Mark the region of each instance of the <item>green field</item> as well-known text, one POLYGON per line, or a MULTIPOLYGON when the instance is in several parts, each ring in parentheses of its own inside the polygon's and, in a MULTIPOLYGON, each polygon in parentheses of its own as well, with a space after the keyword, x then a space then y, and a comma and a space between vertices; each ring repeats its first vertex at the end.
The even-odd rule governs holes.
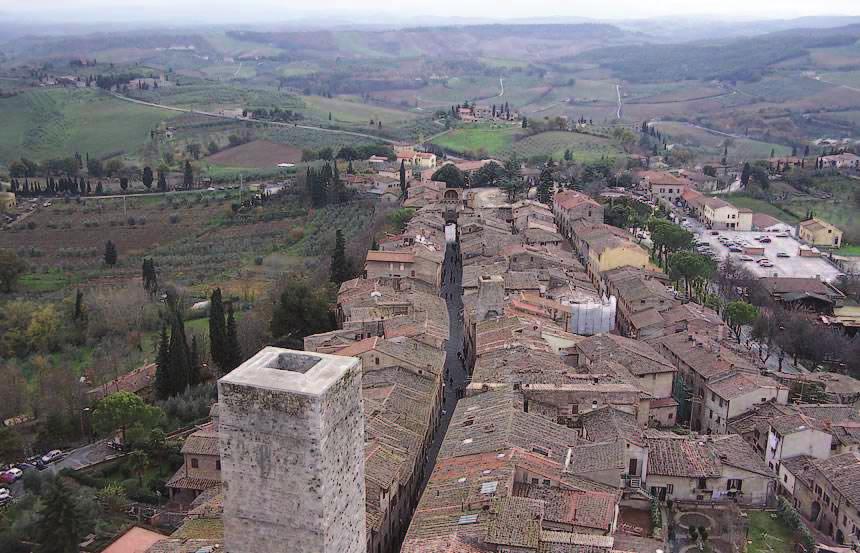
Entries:
POLYGON ((772 149, 779 156, 789 156, 792 148, 783 145, 745 138, 732 138, 717 134, 679 122, 657 122, 656 126, 663 134, 667 136, 670 143, 676 143, 692 150, 697 154, 711 158, 719 159, 723 152, 723 146, 728 140, 729 146, 729 161, 770 158, 772 149))
POLYGON ((300 98, 306 107, 300 111, 307 117, 323 121, 327 121, 330 112, 334 123, 352 123, 367 124, 371 119, 375 121, 382 121, 384 125, 413 120, 420 117, 415 113, 371 105, 340 98, 327 98, 319 96, 304 96, 300 98))
POLYGON ((512 144, 510 151, 523 158, 548 155, 557 160, 562 159, 566 150, 571 150, 575 161, 580 162, 592 161, 602 157, 612 157, 624 155, 622 151, 608 139, 580 133, 557 131, 541 133, 524 138, 512 144))
POLYGON ((499 155, 508 151, 513 143, 515 137, 522 133, 522 129, 515 126, 485 125, 474 125, 456 129, 451 132, 436 139, 434 143, 451 151, 460 153, 473 152, 483 149, 490 155, 499 155))
POLYGON ((165 121, 175 116, 174 112, 128 103, 91 89, 52 89, 48 90, 36 90, 0 100, 0 161, 8 161, 23 156, 37 160, 73 156, 76 152, 98 156, 116 152, 135 153, 149 140, 149 131, 165 121))
POLYGON ((520 127, 489 125, 482 125, 460 128, 438 138, 433 143, 457 153, 476 153, 482 150, 491 156, 507 157, 513 154, 523 158, 529 158, 539 156, 549 156, 560 160, 567 149, 571 150, 575 160, 580 162, 593 160, 604 156, 609 157, 623 155, 622 151, 608 139, 601 137, 572 132, 552 131, 526 136, 520 127))
POLYGON ((772 518, 770 512, 752 511, 747 513, 749 524, 749 538, 750 542, 747 549, 748 553, 793 553, 795 540, 792 532, 778 519, 772 518))

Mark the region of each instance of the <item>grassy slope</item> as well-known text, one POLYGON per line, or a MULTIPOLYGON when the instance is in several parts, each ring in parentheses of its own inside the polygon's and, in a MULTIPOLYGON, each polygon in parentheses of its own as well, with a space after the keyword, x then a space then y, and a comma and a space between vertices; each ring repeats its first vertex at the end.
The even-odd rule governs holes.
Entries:
POLYGON ((557 131, 522 137, 523 132, 519 127, 481 125, 460 128, 438 138, 433 142, 455 152, 474 152, 482 148, 490 155, 506 157, 513 153, 520 157, 526 158, 543 155, 549 155, 559 160, 569 148, 577 161, 589 161, 603 156, 612 157, 623 153, 607 139, 583 134, 557 131))
POLYGON ((750 523, 749 538, 751 542, 748 546, 748 553, 790 553, 794 551, 794 538, 792 534, 779 520, 771 518, 771 513, 760 511, 752 511, 747 513, 750 523))
POLYGON ((525 158, 542 155, 549 155, 556 159, 562 159, 566 149, 570 149, 575 160, 579 162, 590 161, 604 156, 613 157, 624 154, 608 139, 583 134, 557 131, 559 132, 547 132, 527 137, 513 144, 512 149, 518 156, 525 158))
POLYGON ((383 124, 414 120, 419 116, 415 113, 365 104, 338 98, 327 98, 319 96, 303 96, 302 99, 306 107, 303 111, 305 115, 321 120, 327 120, 330 112, 335 122, 356 123, 367 123, 372 119, 376 121, 382 118, 383 124))
POLYGON ((512 126, 498 126, 481 125, 460 128, 440 137, 435 141, 438 145, 456 152, 474 151, 483 148, 491 155, 496 155, 506 152, 513 145, 514 137, 523 132, 519 128, 512 126))
POLYGON ((54 89, 32 91, 10 98, 0 99, 0 160, 7 161, 24 156, 35 160, 72 156, 76 152, 98 156, 117 151, 135 152, 149 139, 149 130, 175 115, 171 112, 132 104, 118 100, 92 90, 72 90, 54 89))
POLYGON ((747 208, 759 213, 764 213, 772 216, 788 224, 796 224, 800 220, 776 206, 766 201, 741 195, 731 195, 725 198, 738 208, 747 208))

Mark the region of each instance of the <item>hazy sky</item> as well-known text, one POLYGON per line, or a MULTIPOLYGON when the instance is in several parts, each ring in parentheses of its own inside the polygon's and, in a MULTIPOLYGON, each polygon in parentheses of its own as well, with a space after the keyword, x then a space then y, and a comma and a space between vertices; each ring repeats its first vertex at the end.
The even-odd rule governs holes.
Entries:
POLYGON ((408 20, 424 15, 448 17, 513 18, 563 16, 618 19, 642 18, 655 16, 716 15, 731 17, 762 17, 783 19, 815 15, 860 15, 860 0, 659 0, 653 1, 631 0, 438 0, 423 2, 397 0, 0 0, 0 15, 47 17, 54 21, 83 22, 97 20, 149 21, 158 20, 182 22, 179 18, 194 17, 189 23, 222 22, 226 23, 256 21, 273 23, 307 17, 360 15, 363 23, 377 18, 408 20))

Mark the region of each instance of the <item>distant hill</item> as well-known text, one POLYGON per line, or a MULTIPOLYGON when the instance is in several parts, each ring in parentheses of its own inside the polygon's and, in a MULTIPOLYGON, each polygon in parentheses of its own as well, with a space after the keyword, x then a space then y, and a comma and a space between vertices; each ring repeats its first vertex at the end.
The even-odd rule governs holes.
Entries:
POLYGON ((636 82, 657 82, 695 79, 708 80, 749 81, 757 80, 775 64, 806 55, 811 48, 825 48, 853 45, 860 39, 860 24, 832 29, 796 29, 747 38, 714 42, 701 42, 678 44, 665 44, 629 45, 595 49, 577 56, 579 60, 598 64, 611 70, 621 78, 636 82))
POLYGON ((234 39, 274 46, 301 57, 318 58, 403 58, 423 56, 446 57, 499 57, 512 59, 547 60, 574 55, 588 49, 609 44, 625 44, 641 38, 637 34, 624 31, 614 26, 603 24, 535 25, 495 24, 485 25, 422 27, 383 31, 339 31, 329 30, 294 32, 271 32, 237 31, 228 34, 234 39))

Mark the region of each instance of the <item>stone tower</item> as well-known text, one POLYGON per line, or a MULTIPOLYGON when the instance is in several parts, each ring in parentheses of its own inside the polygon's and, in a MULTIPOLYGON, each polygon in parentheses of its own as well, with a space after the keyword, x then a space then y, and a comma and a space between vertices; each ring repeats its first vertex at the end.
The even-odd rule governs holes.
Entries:
POLYGON ((499 275, 494 275, 490 276, 482 275, 479 280, 479 288, 476 312, 476 320, 481 321, 501 317, 504 312, 505 288, 504 278, 499 275))
POLYGON ((219 424, 224 503, 225 552, 237 553, 366 553, 365 505, 364 418, 362 403, 361 363, 359 359, 267 347, 219 381, 219 424))

